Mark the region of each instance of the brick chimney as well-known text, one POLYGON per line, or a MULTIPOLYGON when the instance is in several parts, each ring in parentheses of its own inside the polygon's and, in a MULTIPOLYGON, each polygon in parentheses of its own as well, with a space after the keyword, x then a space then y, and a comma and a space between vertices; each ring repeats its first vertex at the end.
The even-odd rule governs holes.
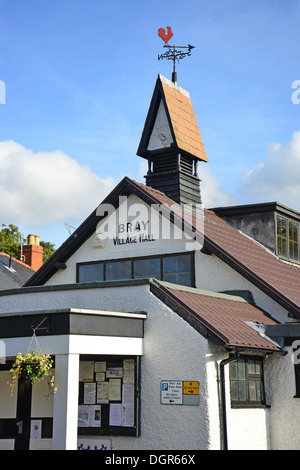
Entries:
POLYGON ((27 245, 19 246, 18 251, 18 260, 22 261, 32 268, 35 272, 42 266, 43 262, 43 248, 40 244, 40 237, 36 235, 30 234, 27 238, 27 245))

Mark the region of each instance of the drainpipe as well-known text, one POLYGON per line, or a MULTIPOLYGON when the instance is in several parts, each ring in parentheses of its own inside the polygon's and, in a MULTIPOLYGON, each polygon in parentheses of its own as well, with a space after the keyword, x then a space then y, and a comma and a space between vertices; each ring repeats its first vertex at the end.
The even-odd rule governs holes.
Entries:
POLYGON ((238 359, 240 355, 240 351, 238 349, 233 355, 225 359, 220 362, 220 379, 221 393, 222 423, 221 428, 222 432, 221 445, 221 450, 228 450, 227 426, 226 404, 225 381, 225 371, 224 369, 225 365, 238 359))

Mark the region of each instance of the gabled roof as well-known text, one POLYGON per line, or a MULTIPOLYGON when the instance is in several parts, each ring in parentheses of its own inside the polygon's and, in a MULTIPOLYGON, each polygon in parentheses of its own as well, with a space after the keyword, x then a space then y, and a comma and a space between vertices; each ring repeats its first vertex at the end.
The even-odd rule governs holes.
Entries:
POLYGON ((11 258, 8 254, 0 252, 0 290, 8 289, 23 286, 26 281, 31 277, 34 272, 29 266, 22 262, 14 258, 11 258))
POLYGON ((162 132, 166 138, 166 134, 170 134, 167 143, 162 144, 160 148, 176 148, 189 154, 194 158, 204 161, 208 161, 200 132, 189 93, 164 77, 159 74, 156 84, 141 139, 137 153, 140 156, 147 158, 149 151, 148 145, 152 135, 153 130, 157 126, 156 121, 159 111, 161 114, 159 118, 159 126, 162 126, 162 132))
MULTIPOLYGON (((204 210, 204 247, 207 252, 215 255, 234 269, 290 312, 295 318, 300 318, 300 268, 282 261, 253 241, 229 225, 212 211, 204 210)), ((97 215, 96 209, 32 277, 24 286, 43 285, 60 268, 95 231, 98 223, 103 219, 97 215)), ((113 204, 116 208, 120 195, 135 194, 146 203, 163 205, 164 210, 168 211, 168 207, 172 208, 173 213, 171 218, 175 223, 177 215, 182 220, 182 208, 161 192, 125 177, 107 197, 102 203, 113 204), (179 208, 176 214, 175 207, 179 208)), ((195 224, 196 228, 202 224, 195 224)))
POLYGON ((205 337, 216 344, 228 347, 247 348, 263 350, 280 351, 281 349, 277 343, 265 336, 263 325, 273 325, 277 323, 262 310, 256 306, 246 301, 243 297, 218 293, 190 288, 151 279, 150 286, 151 291, 162 301, 183 318, 205 337))

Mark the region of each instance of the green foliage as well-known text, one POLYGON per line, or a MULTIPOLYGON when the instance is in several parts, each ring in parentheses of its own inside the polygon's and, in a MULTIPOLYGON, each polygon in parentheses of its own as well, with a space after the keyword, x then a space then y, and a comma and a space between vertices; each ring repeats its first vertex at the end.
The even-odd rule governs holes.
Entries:
POLYGON ((53 361, 49 354, 40 354, 35 351, 24 356, 20 352, 17 354, 16 359, 10 371, 12 378, 11 382, 8 382, 11 388, 11 394, 12 396, 17 382, 20 378, 22 373, 24 374, 24 378, 32 384, 43 379, 47 379, 49 388, 55 393, 57 389, 54 386, 54 377, 51 370, 53 366, 53 361))
POLYGON ((2 229, 0 232, 0 251, 17 258, 18 251, 18 247, 21 243, 21 240, 25 245, 26 239, 22 235, 19 230, 19 228, 15 225, 11 224, 7 226, 4 224, 2 224, 2 229))
MULTIPOLYGON (((18 254, 18 248, 22 242, 26 246, 27 240, 23 236, 19 229, 16 225, 10 224, 8 226, 2 223, 2 230, 0 230, 0 252, 3 252, 16 258, 18 254)), ((44 262, 54 253, 55 249, 55 245, 49 242, 40 241, 40 245, 43 246, 44 250, 43 260, 44 262)))
POLYGON ((47 261, 48 257, 49 259, 55 251, 55 245, 49 242, 41 241, 40 240, 40 245, 43 246, 44 251, 43 252, 43 262, 47 261))

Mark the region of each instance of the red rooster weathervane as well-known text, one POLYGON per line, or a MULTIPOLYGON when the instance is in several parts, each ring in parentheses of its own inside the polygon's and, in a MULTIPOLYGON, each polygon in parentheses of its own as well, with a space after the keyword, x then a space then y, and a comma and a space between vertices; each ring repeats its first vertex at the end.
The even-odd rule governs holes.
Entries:
POLYGON ((169 41, 173 36, 172 30, 170 26, 167 26, 167 35, 164 28, 159 28, 158 31, 158 36, 167 44, 169 41))
POLYGON ((173 60, 173 66, 172 81, 177 84, 177 74, 175 70, 175 65, 176 59, 178 62, 186 56, 191 56, 191 50, 195 47, 188 44, 188 46, 169 46, 168 44, 169 40, 173 37, 173 33, 171 27, 167 25, 167 34, 164 28, 158 28, 158 36, 165 42, 164 46, 170 49, 164 53, 158 56, 158 60, 166 59, 169 60, 173 60), (188 49, 188 51, 186 52, 175 48, 188 49))

